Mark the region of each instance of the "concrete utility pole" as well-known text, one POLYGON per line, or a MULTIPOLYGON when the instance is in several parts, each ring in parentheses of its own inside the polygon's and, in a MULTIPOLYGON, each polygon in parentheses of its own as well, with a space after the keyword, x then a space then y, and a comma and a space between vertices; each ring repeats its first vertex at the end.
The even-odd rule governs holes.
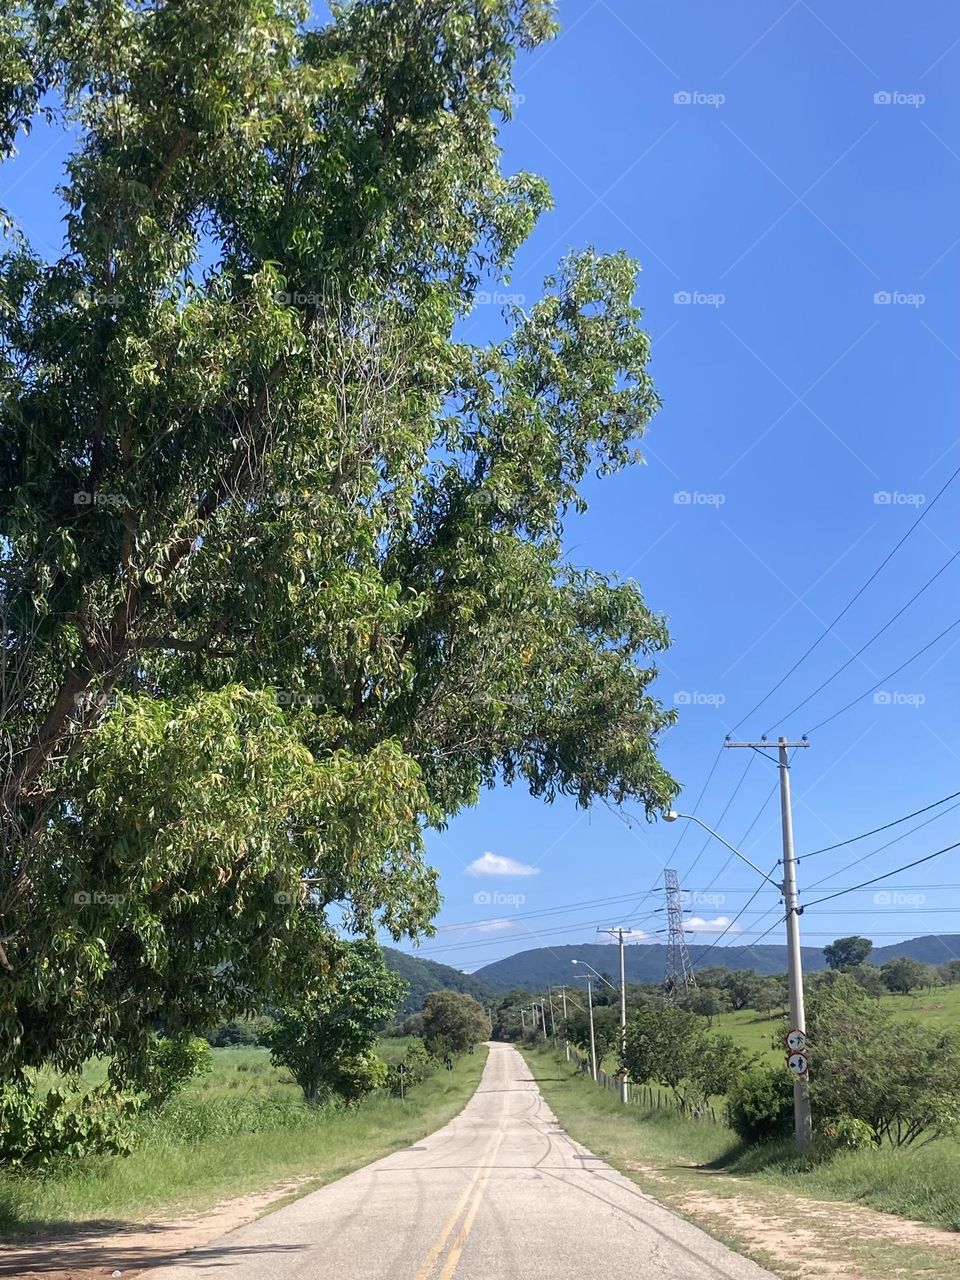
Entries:
MULTIPOLYGON (((791 1030, 806 1034, 799 916, 802 911, 798 901, 793 833, 788 750, 809 747, 807 739, 791 743, 781 736, 777 742, 780 789, 783 862, 784 873, 782 887, 786 918, 789 1000, 791 1030)), ((798 1146, 805 1146, 812 1140, 812 1120, 808 1076, 805 1071, 794 1078, 795 1139, 798 1146)), ((725 746, 735 748, 746 747, 762 750, 772 745, 764 739, 759 742, 726 742, 725 746)))
POLYGON ((619 1073, 620 1085, 620 1102, 626 1105, 628 1101, 628 1088, 625 1063, 626 1043, 626 1006, 625 973, 624 930, 621 926, 615 929, 599 930, 618 938, 619 946, 620 986, 620 1069, 619 1073))
POLYGON ((562 1002, 562 1015, 564 1027, 564 1034, 565 1056, 568 1062, 570 1059, 570 1048, 569 1043, 566 1038, 565 1030, 567 1019, 566 985, 560 987, 562 1002))
MULTIPOLYGON (((592 1076, 595 1083, 598 1077, 598 1070, 595 1045, 592 997, 592 980, 588 974, 582 974, 588 985, 588 1000, 591 1056, 592 1076)), ((617 990, 603 975, 586 962, 578 959, 573 959, 571 963, 575 966, 581 966, 588 970, 600 981, 611 987, 613 991, 617 990)))
POLYGON ((597 1080, 597 1066, 595 1042, 593 1009, 592 998, 592 978, 588 975, 586 976, 588 999, 589 1021, 589 1034, 591 1069, 592 1078, 595 1084, 597 1080))

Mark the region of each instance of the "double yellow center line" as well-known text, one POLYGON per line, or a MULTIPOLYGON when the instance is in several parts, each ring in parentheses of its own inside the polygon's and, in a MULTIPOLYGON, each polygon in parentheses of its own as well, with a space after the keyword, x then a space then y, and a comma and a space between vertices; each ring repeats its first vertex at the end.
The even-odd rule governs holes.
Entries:
POLYGON ((499 1128, 482 1154, 477 1168, 447 1221, 415 1276, 414 1280, 428 1280, 458 1222, 460 1226, 439 1273, 438 1280, 450 1280, 454 1273, 475 1220, 494 1167, 495 1159, 504 1138, 504 1131, 499 1128))

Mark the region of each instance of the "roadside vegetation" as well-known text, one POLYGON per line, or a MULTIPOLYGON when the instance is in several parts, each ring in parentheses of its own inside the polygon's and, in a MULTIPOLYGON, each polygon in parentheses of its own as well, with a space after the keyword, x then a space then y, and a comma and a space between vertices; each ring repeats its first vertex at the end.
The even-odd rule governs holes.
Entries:
MULTIPOLYGON (((424 1137, 459 1113, 477 1086, 487 1052, 465 1029, 483 1033, 482 1011, 470 997, 453 996, 470 1004, 449 1006, 442 1023, 443 1054, 437 1058, 419 1038, 382 1040, 369 1055, 379 1063, 377 1088, 355 1095, 356 1075, 337 1076, 345 1091, 327 1090, 322 1097, 309 1100, 302 1085, 266 1047, 209 1048, 204 1040, 195 1048, 201 1069, 155 1106, 140 1106, 123 1118, 122 1151, 85 1154, 64 1150, 38 1167, 7 1167, 0 1177, 0 1231, 16 1234, 47 1234, 53 1228, 87 1220, 124 1222, 134 1215, 199 1211, 220 1199, 295 1181, 300 1191, 309 1190, 424 1137)), ((89 1096, 107 1077, 109 1063, 90 1062, 77 1085, 89 1096)), ((48 1076, 40 1082, 39 1096, 59 1084, 48 1076)))

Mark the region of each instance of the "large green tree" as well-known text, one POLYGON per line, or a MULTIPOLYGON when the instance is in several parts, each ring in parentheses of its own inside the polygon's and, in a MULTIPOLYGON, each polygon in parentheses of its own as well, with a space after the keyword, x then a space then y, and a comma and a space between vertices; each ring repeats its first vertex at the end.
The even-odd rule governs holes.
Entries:
POLYGON ((471 346, 457 329, 484 283, 502 279, 549 197, 539 178, 501 173, 497 126, 510 111, 513 55, 551 36, 549 0, 353 0, 321 27, 286 0, 27 0, 0 21, 0 145, 7 150, 39 114, 76 134, 62 187, 64 246, 44 258, 11 226, 0 262, 0 599, 4 643, 0 673, 0 1073, 48 1061, 70 1070, 92 1053, 113 1053, 118 1073, 142 1068, 156 1024, 179 1035, 322 985, 339 952, 328 918, 362 934, 382 925, 396 937, 426 930, 439 898, 420 840, 499 778, 523 781, 536 796, 664 807, 676 788, 655 757, 657 736, 672 718, 648 691, 667 632, 632 582, 617 583, 567 563, 562 544, 564 513, 583 507, 583 481, 628 464, 657 402, 635 298, 636 264, 587 251, 567 258, 527 311, 509 310, 502 341, 471 346))

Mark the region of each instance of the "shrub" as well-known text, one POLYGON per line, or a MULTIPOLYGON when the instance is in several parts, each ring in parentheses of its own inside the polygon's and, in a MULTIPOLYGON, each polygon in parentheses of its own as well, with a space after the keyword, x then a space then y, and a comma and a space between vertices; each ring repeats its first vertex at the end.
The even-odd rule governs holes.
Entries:
POLYGON ((135 1103, 103 1085, 86 1093, 54 1088, 42 1096, 26 1081, 0 1087, 0 1166, 16 1169, 46 1171, 65 1160, 100 1154, 128 1154, 132 1146, 129 1123, 136 1110, 135 1103))
POLYGON ((742 1073, 730 1089, 728 1111, 730 1125, 744 1142, 751 1143, 781 1139, 790 1135, 793 1128, 793 1101, 792 1082, 784 1069, 770 1065, 758 1065, 742 1073))
POLYGON ((210 1073, 213 1065, 212 1055, 209 1043, 203 1038, 182 1037, 161 1040, 151 1047, 147 1069, 143 1084, 148 1106, 160 1107, 182 1090, 189 1080, 197 1076, 210 1073))

